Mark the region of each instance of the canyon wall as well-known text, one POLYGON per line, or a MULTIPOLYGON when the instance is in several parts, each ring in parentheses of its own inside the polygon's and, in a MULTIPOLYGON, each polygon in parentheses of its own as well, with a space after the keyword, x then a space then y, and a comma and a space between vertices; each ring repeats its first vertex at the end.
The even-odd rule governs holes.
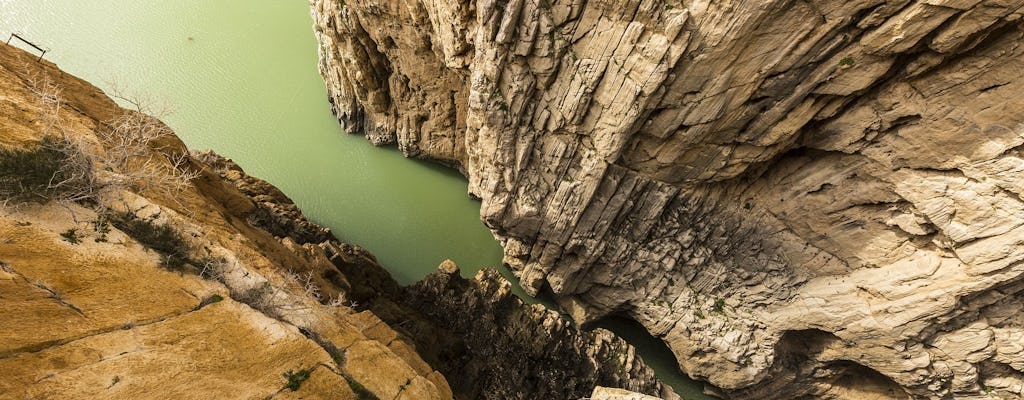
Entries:
POLYGON ((469 177, 469 192, 482 200, 481 217, 505 247, 505 258, 529 292, 550 289, 579 323, 612 315, 633 318, 669 345, 686 374, 708 381, 731 398, 903 398, 1021 396, 1024 392, 1024 278, 1024 190, 1020 147, 1024 142, 1024 27, 1020 0, 901 0, 720 2, 560 0, 311 0, 322 72, 338 122, 378 144, 396 143, 404 154, 455 165, 469 177))
POLYGON ((397 333, 369 311, 356 310, 343 302, 348 286, 321 284, 335 267, 318 246, 301 246, 254 226, 258 204, 214 173, 212 166, 194 157, 166 125, 136 110, 123 109, 96 87, 14 47, 0 44, 0 302, 0 368, 6 375, 0 386, 0 399, 79 398, 224 398, 451 399, 453 395, 445 378, 422 360, 411 343, 395 339, 397 333))
POLYGON ((409 399, 530 398, 542 389, 551 398, 580 398, 601 386, 623 387, 672 400, 678 398, 658 381, 630 345, 605 330, 583 333, 556 313, 531 308, 509 294, 509 283, 492 272, 471 283, 449 273, 434 279, 446 285, 420 285, 416 296, 398 285, 366 250, 338 241, 330 230, 308 221, 285 194, 265 181, 250 176, 234 163, 211 152, 191 153, 165 124, 134 109, 123 109, 96 87, 12 46, 0 44, 0 327, 1 399, 44 398, 114 398, 409 399), (458 303, 473 306, 457 316, 480 329, 456 331, 434 321, 434 316, 458 303), (456 375, 466 365, 473 365, 473 374, 456 375), (511 323, 485 325, 498 319, 511 323))

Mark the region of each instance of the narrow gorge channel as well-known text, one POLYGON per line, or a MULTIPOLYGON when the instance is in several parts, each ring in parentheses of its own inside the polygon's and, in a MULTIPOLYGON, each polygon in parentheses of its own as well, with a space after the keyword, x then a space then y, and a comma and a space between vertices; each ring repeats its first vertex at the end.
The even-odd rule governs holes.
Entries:
MULTIPOLYGON (((309 6, 303 1, 143 1, 101 0, 71 5, 59 0, 0 0, 0 35, 17 32, 51 49, 45 58, 112 93, 141 98, 193 149, 212 149, 237 161, 251 174, 265 179, 285 191, 311 219, 328 227, 343 241, 367 247, 403 286, 424 278, 445 258, 457 262, 464 276, 472 276, 479 268, 500 266, 503 251, 479 218, 479 202, 466 196, 466 179, 451 169, 420 160, 405 158, 393 147, 374 147, 359 135, 345 135, 331 114, 323 81, 316 71, 316 43, 310 27, 309 6), (111 18, 109 9, 134 18, 111 18)), ((614 320, 595 325, 617 332, 633 344, 663 380, 685 399, 704 399, 699 384, 676 372, 672 352, 637 324, 614 320)), ((538 301, 513 284, 514 292, 529 303, 538 301)), ((514 279, 506 267, 500 271, 509 280, 514 279)))

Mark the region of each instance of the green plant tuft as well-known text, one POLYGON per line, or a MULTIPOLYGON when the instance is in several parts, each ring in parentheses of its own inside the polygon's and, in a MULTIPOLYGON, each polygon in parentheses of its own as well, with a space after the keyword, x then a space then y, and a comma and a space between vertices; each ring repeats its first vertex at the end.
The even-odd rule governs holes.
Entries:
POLYGON ((78 235, 76 228, 71 228, 59 235, 66 241, 72 244, 77 244, 81 243, 81 239, 78 235))
POLYGON ((106 216, 101 214, 97 218, 96 220, 92 222, 93 231, 100 235, 94 240, 97 242, 107 242, 108 240, 107 236, 111 230, 109 221, 106 216))
POLYGON ((281 375, 287 379, 287 384, 284 386, 294 392, 299 390, 301 384, 309 378, 311 374, 311 370, 307 369, 301 369, 297 371, 290 370, 281 375))
POLYGON ((139 218, 130 214, 120 214, 109 220, 113 225, 146 247, 155 251, 161 255, 161 263, 165 268, 176 271, 184 271, 191 260, 189 259, 190 247, 181 234, 169 225, 159 224, 151 220, 139 218))
POLYGON ((725 300, 721 298, 718 298, 715 302, 713 306, 713 311, 720 314, 724 314, 725 300))

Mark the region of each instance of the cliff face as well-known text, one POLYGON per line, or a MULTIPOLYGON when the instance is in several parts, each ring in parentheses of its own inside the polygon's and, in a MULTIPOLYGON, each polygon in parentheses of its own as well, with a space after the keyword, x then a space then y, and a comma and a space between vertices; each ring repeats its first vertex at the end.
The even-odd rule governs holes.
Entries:
POLYGON ((405 154, 456 163, 469 177, 471 194, 482 198, 481 216, 505 247, 506 260, 531 292, 548 286, 581 323, 613 314, 634 318, 669 344, 687 374, 709 381, 734 398, 817 396, 843 398, 1020 395, 1024 392, 1024 317, 1022 313, 1024 220, 1021 179, 1024 124, 1022 1, 869 0, 845 2, 803 1, 740 2, 483 0, 311 0, 321 55, 321 67, 339 122, 379 143, 396 142, 405 154))
POLYGON ((582 398, 603 385, 656 395, 667 400, 680 399, 670 387, 663 385, 630 345, 607 330, 599 329, 584 332, 560 315, 541 306, 525 304, 510 291, 511 284, 492 269, 483 270, 472 280, 462 278, 453 262, 445 261, 434 274, 407 287, 400 287, 372 255, 359 247, 340 242, 326 229, 307 220, 287 196, 266 182, 246 174, 234 163, 211 153, 204 153, 199 157, 226 181, 250 198, 256 206, 246 219, 251 224, 284 239, 288 243, 325 256, 331 266, 314 271, 321 292, 340 291, 353 308, 361 310, 376 322, 368 325, 378 340, 397 345, 411 343, 420 357, 443 374, 457 399, 527 400, 536 398, 567 399, 582 398))
POLYGON ((0 386, 0 398, 276 398, 361 398, 452 399, 446 379, 423 361, 411 344, 395 339, 396 333, 369 311, 356 311, 342 301, 349 290, 343 285, 320 284, 332 276, 344 281, 321 247, 296 245, 291 239, 279 239, 257 227, 259 205, 213 172, 213 166, 193 157, 166 125, 134 110, 123 109, 97 88, 15 48, 0 44, 0 241, 0 368, 6 375, 0 386))
POLYGON ((401 288, 366 250, 338 241, 329 230, 307 220, 287 196, 271 184, 246 174, 238 165, 211 152, 192 153, 158 119, 120 107, 97 88, 15 48, 0 44, 0 245, 0 368, 7 376, 0 384, 0 398, 274 398, 405 399, 532 398, 541 391, 551 398, 581 398, 599 385, 622 387, 670 399, 679 398, 661 384, 628 344, 606 331, 582 332, 556 314, 525 306, 508 291, 509 283, 492 271, 471 282, 449 273, 411 288, 401 288))
POLYGON ((570 321, 538 304, 526 305, 511 292, 511 285, 494 269, 481 270, 472 280, 462 278, 455 264, 449 261, 442 264, 439 270, 406 289, 403 303, 420 312, 459 340, 457 344, 447 346, 441 355, 440 369, 450 378, 454 391, 469 399, 520 400, 541 399, 586 399, 600 385, 629 389, 669 399, 680 399, 671 389, 663 385, 637 355, 633 347, 607 330, 582 331, 570 321))

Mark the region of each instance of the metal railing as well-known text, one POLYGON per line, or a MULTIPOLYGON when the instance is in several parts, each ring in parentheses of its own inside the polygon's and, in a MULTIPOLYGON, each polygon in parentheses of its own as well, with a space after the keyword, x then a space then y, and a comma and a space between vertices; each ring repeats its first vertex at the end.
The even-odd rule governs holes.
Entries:
POLYGON ((49 49, 45 49, 29 41, 16 33, 11 33, 11 34, 6 42, 8 44, 10 44, 11 40, 15 38, 41 52, 37 60, 37 61, 41 61, 45 53, 49 51, 49 49))

